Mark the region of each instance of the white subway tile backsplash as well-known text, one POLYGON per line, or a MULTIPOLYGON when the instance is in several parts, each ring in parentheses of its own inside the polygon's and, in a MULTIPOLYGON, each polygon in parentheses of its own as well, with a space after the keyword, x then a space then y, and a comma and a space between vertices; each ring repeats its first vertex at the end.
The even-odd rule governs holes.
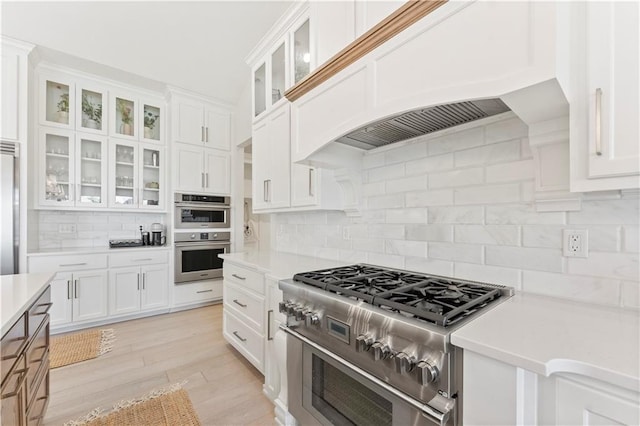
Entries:
POLYGON ((391 150, 385 152, 385 164, 389 164, 402 163, 406 162, 407 158, 415 159, 425 157, 427 156, 427 146, 426 142, 417 140, 416 141, 408 144, 402 147, 402 150, 391 149, 391 150))
POLYGON ((427 141, 427 151, 429 156, 438 155, 484 145, 484 127, 477 127, 452 133, 427 141))
POLYGON ((349 250, 343 249, 338 249, 338 260, 342 262, 351 263, 368 263, 368 253, 360 251, 349 250))
POLYGON ((514 204, 506 206, 496 206, 488 205, 486 208, 486 224, 554 224, 563 225, 565 222, 565 212, 537 212, 533 206, 529 205, 514 204))
POLYGON ((405 225, 397 224, 373 224, 368 226, 368 233, 369 237, 374 238, 397 239, 403 239, 405 236, 405 225))
POLYGON ((640 252, 640 228, 636 226, 625 226, 623 229, 623 251, 628 252, 636 253, 640 252))
POLYGON ((486 244, 493 245, 506 245, 508 246, 519 245, 520 241, 520 231, 518 226, 510 225, 456 225, 454 231, 454 242, 459 243, 486 244))
POLYGON ((476 206, 470 207, 463 206, 465 207, 436 207, 428 208, 428 223, 438 223, 461 224, 482 224, 484 220, 484 208, 476 206))
POLYGON ((640 309, 640 287, 637 281, 621 281, 621 306, 630 308, 640 309))
POLYGON ((484 204, 489 203, 493 204, 502 203, 511 203, 520 201, 520 185, 517 183, 502 185, 487 185, 479 187, 471 187, 454 190, 454 201, 456 205, 484 204))
POLYGON ((386 240, 386 248, 385 252, 389 254, 405 256, 427 257, 427 243, 422 241, 391 240, 386 240))
POLYGON ((563 243, 563 226, 544 226, 528 225, 522 227, 522 245, 526 247, 553 248, 562 249, 563 243))
POLYGON ((640 201, 636 198, 629 199, 590 201, 583 201, 581 211, 573 212, 568 213, 568 224, 593 225, 638 225, 640 221, 640 201))
POLYGON ((406 199, 405 201, 406 207, 420 207, 433 206, 452 205, 454 198, 454 191, 450 189, 443 189, 439 190, 435 190, 406 193, 406 199))
POLYGON ((387 267, 402 269, 405 267, 405 257, 398 255, 384 254, 372 253, 368 253, 368 262, 375 265, 379 265, 387 267))
POLYGON ((532 149, 531 151, 530 143, 528 138, 524 138, 520 140, 521 148, 521 158, 523 159, 532 158, 533 156, 532 149))
POLYGON ((631 253, 608 253, 591 251, 588 258, 568 258, 568 270, 569 274, 594 276, 599 277, 613 277, 625 280, 639 280, 640 276, 639 272, 640 268, 638 255, 631 253))
POLYGON ((385 240, 380 238, 352 238, 352 246, 353 250, 371 253, 385 253, 385 240))
POLYGON ((386 210, 386 222, 389 223, 400 224, 423 223, 427 223, 427 210, 423 208, 407 208, 403 209, 392 209, 386 210))
POLYGON ((420 272, 446 276, 453 276, 453 262, 417 257, 405 257, 405 268, 410 271, 420 272))
POLYGON ((606 251, 615 252, 620 251, 621 242, 620 241, 620 227, 614 226, 590 226, 588 229, 588 244, 589 250, 600 251, 606 251))
POLYGON ((453 225, 437 225, 414 224, 410 225, 406 225, 406 240, 422 241, 453 242, 453 225))
POLYGON ((371 183, 389 180, 390 179, 394 179, 402 177, 405 175, 405 167, 404 163, 400 163, 371 169, 367 171, 368 177, 368 183, 371 183))
POLYGON ((494 284, 508 286, 519 290, 521 286, 520 270, 518 269, 506 268, 484 265, 456 262, 454 268, 454 276, 458 278, 489 283, 494 284))
POLYGON ((362 165, 363 169, 369 169, 377 167, 385 166, 385 152, 379 153, 366 153, 362 158, 362 165))
MULTIPOLYGON (((431 173, 435 171, 448 170, 453 168, 454 162, 454 157, 452 153, 417 159, 412 159, 406 162, 406 166, 405 171, 407 176, 411 176, 411 175, 431 173)), ((411 157, 407 157, 408 160, 411 157)))
POLYGON ((404 202, 405 198, 404 194, 393 194, 389 195, 372 196, 367 199, 367 208, 371 209, 401 208, 404 207, 404 202))
POLYGON ((520 159, 520 140, 516 140, 506 142, 493 144, 476 148, 459 151, 454 153, 455 163, 455 167, 465 167, 496 163, 500 163, 508 161, 515 161, 520 159))
POLYGON ((472 168, 470 169, 462 169, 445 172, 431 173, 429 176, 429 188, 446 188, 481 184, 484 180, 484 170, 481 168, 472 168))
POLYGON ((479 245, 460 244, 433 242, 428 242, 428 256, 429 258, 459 262, 472 263, 483 263, 483 246, 479 245))
POLYGON ((362 195, 365 197, 375 196, 378 195, 382 195, 386 193, 386 185, 384 181, 380 181, 382 182, 368 183, 362 185, 362 195))
POLYGON ((528 127, 524 122, 517 118, 513 118, 511 119, 489 124, 485 128, 485 139, 486 143, 489 143, 525 137, 528 135, 528 127))
POLYGON ((414 176, 391 180, 386 181, 385 191, 389 194, 413 191, 424 190, 427 188, 427 175, 423 176, 414 176))
POLYGON ((564 272, 564 262, 561 250, 519 247, 505 246, 486 246, 485 259, 486 264, 491 265, 517 268, 525 270, 535 270, 551 272, 564 272))
POLYGON ((519 161, 488 166, 487 166, 485 171, 486 175, 486 182, 489 183, 506 182, 524 180, 530 180, 534 178, 534 164, 533 160, 523 160, 519 161))
POLYGON ((528 292, 569 299, 590 302, 596 300, 601 304, 612 305, 618 305, 620 296, 620 281, 615 279, 597 278, 586 276, 572 275, 532 271, 525 270, 523 273, 522 289, 528 292))

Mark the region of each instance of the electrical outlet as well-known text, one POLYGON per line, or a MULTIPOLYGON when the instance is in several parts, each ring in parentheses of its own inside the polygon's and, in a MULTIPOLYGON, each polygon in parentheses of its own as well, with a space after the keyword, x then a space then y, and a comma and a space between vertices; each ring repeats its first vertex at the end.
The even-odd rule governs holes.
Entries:
POLYGON ((64 234, 71 234, 76 233, 77 229, 77 228, 76 224, 59 224, 59 233, 64 234))
POLYGON ((563 232, 563 255, 566 257, 577 257, 588 258, 588 230, 568 230, 566 228, 563 232))

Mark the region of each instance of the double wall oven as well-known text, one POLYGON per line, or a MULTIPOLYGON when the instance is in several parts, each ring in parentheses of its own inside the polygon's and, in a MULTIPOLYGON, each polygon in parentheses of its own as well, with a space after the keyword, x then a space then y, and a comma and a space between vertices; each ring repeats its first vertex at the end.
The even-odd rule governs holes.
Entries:
POLYGON ((176 231, 174 235, 175 253, 175 273, 174 282, 178 284, 202 280, 221 278, 223 274, 222 266, 224 262, 217 255, 230 252, 230 232, 225 231, 230 228, 230 197, 176 193, 174 198, 175 206, 175 227, 176 231))

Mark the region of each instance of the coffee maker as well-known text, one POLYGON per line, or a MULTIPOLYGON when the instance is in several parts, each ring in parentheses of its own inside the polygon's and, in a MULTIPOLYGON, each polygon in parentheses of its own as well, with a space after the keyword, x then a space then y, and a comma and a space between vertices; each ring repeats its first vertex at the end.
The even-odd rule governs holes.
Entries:
POLYGON ((160 223, 153 223, 150 228, 151 233, 150 240, 150 245, 156 246, 160 246, 165 245, 166 241, 166 237, 164 234, 164 226, 160 223))

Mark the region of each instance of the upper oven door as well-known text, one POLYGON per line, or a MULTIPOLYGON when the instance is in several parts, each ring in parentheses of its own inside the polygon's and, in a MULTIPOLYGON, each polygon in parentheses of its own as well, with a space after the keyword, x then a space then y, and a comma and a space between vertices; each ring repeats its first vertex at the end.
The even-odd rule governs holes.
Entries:
POLYGON ((230 208, 218 207, 199 206, 176 204, 175 219, 175 227, 180 229, 193 228, 230 228, 230 223, 229 217, 230 215, 230 208))
POLYGON ((223 274, 223 260, 218 257, 219 254, 229 253, 230 247, 230 243, 208 243, 186 242, 186 243, 175 243, 175 283, 187 282, 217 278, 221 278, 223 274))
POLYGON ((442 412, 413 399, 360 369, 356 366, 314 343, 295 331, 286 327, 280 327, 288 334, 287 341, 288 410, 303 425, 388 425, 392 426, 407 425, 419 426, 448 425, 456 425, 452 414, 453 406, 443 407, 442 412))

